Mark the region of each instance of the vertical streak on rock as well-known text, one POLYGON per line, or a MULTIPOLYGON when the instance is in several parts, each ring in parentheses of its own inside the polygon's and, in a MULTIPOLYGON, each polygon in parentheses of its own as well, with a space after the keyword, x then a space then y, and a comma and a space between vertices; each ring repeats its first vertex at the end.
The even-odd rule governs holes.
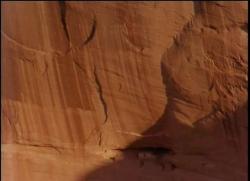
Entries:
POLYGON ((102 103, 104 111, 105 117, 104 123, 106 123, 108 119, 108 116, 107 105, 104 99, 102 87, 96 72, 96 68, 94 65, 94 74, 95 82, 97 86, 98 91, 101 103, 102 103))
POLYGON ((193 1, 193 3, 194 11, 195 15, 201 14, 203 11, 203 2, 199 1, 193 1))

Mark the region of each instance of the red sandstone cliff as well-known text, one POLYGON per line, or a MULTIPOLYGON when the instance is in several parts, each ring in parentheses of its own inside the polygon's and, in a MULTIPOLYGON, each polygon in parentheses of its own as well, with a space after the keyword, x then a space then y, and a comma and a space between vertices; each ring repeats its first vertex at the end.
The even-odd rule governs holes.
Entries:
POLYGON ((248 35, 247 2, 63 2, 2 2, 2 105, 2 168, 4 181, 73 180, 136 180, 230 181, 243 181, 247 179, 247 108, 248 58, 247 47, 248 35))

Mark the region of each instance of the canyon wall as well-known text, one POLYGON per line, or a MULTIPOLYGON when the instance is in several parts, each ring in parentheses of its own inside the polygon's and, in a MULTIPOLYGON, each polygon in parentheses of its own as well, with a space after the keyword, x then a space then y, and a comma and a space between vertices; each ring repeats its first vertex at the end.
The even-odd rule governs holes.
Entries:
POLYGON ((2 27, 1 31, 2 45, 2 115, 2 177, 4 181, 72 180, 179 180, 240 181, 247 180, 247 143, 248 125, 247 121, 248 93, 248 16, 247 2, 68 2, 43 2, 2 2, 2 27))

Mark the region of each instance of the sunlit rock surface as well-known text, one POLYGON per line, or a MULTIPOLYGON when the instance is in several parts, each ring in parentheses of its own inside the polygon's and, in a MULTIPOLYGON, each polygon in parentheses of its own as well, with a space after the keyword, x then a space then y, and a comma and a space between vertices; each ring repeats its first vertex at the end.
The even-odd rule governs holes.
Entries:
POLYGON ((214 181, 247 181, 247 140, 248 126, 247 119, 248 95, 247 91, 248 77, 248 33, 247 2, 65 2, 2 2, 2 27, 1 31, 2 45, 2 141, 2 177, 4 181, 38 181, 42 180, 79 181, 92 180, 101 181, 124 180, 139 181, 157 180, 214 181))

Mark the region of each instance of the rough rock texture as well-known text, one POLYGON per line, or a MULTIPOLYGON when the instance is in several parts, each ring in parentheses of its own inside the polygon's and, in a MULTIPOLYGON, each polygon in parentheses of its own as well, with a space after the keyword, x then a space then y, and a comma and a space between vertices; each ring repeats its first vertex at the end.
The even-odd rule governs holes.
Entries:
POLYGON ((105 181, 118 180, 207 181, 247 181, 247 108, 248 58, 247 47, 248 35, 247 2, 32 2, 2 2, 2 103, 2 177, 4 181, 38 181, 47 180, 74 181, 97 180, 105 181))

